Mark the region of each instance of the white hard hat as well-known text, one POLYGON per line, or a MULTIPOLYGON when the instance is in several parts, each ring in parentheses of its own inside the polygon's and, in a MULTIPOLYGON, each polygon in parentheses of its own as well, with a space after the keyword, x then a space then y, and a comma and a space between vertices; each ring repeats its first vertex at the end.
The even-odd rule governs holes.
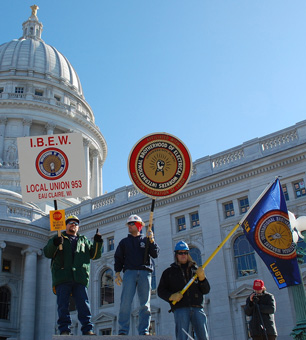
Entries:
POLYGON ((142 224, 143 227, 145 224, 142 220, 138 215, 132 215, 128 217, 126 224, 128 224, 130 222, 138 222, 142 224))

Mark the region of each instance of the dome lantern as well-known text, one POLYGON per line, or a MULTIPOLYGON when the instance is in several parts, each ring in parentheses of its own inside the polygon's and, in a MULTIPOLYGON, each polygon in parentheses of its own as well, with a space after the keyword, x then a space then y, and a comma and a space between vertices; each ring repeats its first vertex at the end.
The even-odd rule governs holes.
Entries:
POLYGON ((28 20, 26 21, 22 24, 23 28, 23 36, 18 40, 27 39, 41 40, 41 37, 43 26, 38 20, 37 14, 37 10, 40 8, 36 5, 30 6, 31 10, 32 8, 32 13, 28 20))

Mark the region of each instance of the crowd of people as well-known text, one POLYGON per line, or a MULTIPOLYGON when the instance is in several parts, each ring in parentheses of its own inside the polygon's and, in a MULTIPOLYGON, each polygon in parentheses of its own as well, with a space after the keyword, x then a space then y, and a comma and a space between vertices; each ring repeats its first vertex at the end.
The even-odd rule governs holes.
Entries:
MULTIPOLYGON (((60 335, 71 335, 71 321, 69 306, 72 297, 75 303, 83 335, 95 335, 91 318, 91 312, 87 289, 90 275, 90 260, 98 260, 102 254, 103 239, 97 229, 92 241, 79 233, 80 222, 77 216, 71 215, 66 218, 66 230, 50 239, 44 249, 45 256, 51 259, 51 267, 53 291, 57 298, 58 328, 60 335)), ((158 258, 160 248, 155 241, 153 231, 149 228, 145 236, 142 230, 145 224, 139 216, 134 214, 127 219, 128 236, 120 241, 115 251, 114 260, 115 280, 116 284, 122 287, 118 320, 119 327, 118 335, 129 335, 132 303, 137 290, 138 299, 140 304, 138 330, 139 335, 150 335, 150 327, 151 313, 150 309, 151 289, 151 284, 153 269, 153 259, 158 258)), ((203 307, 204 303, 204 296, 210 292, 210 285, 203 268, 197 265, 190 255, 188 244, 181 240, 174 247, 174 262, 163 271, 157 290, 158 296, 170 304, 170 311, 174 316, 176 340, 186 340, 192 338, 189 333, 191 325, 197 340, 209 340, 207 318, 203 307), (193 282, 183 295, 182 290, 193 277, 193 282)), ((277 336, 274 318, 274 314, 276 309, 274 296, 267 292, 263 280, 255 280, 253 287, 254 292, 246 299, 245 314, 251 318, 249 325, 250 329, 250 336, 255 340, 275 340, 277 336)))

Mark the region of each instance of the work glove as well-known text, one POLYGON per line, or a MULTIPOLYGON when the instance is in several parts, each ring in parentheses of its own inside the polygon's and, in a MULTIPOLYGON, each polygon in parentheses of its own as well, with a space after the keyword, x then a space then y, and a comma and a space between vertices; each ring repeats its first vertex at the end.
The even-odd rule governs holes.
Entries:
POLYGON ((198 277, 199 281, 203 281, 204 280, 206 276, 205 275, 204 269, 201 267, 199 267, 196 272, 196 273, 198 277))
POLYGON ((55 237, 53 240, 53 244, 58 247, 59 245, 63 244, 64 240, 62 236, 58 236, 60 237, 55 237))
POLYGON ((179 292, 175 292, 177 293, 173 293, 169 298, 169 301, 173 301, 178 302, 183 298, 183 295, 179 292))
POLYGON ((147 236, 152 244, 154 241, 154 234, 152 230, 151 231, 147 231, 147 236))
POLYGON ((121 286, 122 280, 121 275, 120 277, 120 272, 116 272, 115 275, 115 283, 119 286, 121 286))
POLYGON ((102 237, 102 236, 98 231, 94 236, 94 240, 95 242, 99 242, 99 243, 103 242, 102 237))

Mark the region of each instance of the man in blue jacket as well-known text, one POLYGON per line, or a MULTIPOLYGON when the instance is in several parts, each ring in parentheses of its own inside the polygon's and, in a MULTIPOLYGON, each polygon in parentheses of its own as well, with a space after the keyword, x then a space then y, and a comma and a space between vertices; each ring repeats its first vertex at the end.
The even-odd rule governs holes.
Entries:
POLYGON ((159 247, 155 242, 153 232, 148 233, 147 237, 143 236, 140 232, 145 224, 139 216, 135 215, 131 215, 127 220, 127 224, 129 232, 128 236, 120 241, 114 255, 115 259, 114 267, 116 274, 115 283, 120 286, 122 282, 121 300, 118 320, 119 324, 119 335, 128 335, 129 331, 130 323, 131 306, 136 290, 138 294, 140 304, 138 329, 139 335, 149 335, 149 330, 151 315, 150 308, 151 286, 151 280, 153 269, 153 264, 151 258, 157 258, 159 251, 159 247), (123 270, 123 281, 119 274, 123 270))
POLYGON ((56 235, 50 240, 44 248, 44 253, 46 257, 52 259, 51 266, 53 290, 57 296, 58 314, 58 327, 61 335, 70 335, 71 320, 69 310, 70 295, 74 298, 80 323, 83 324, 81 328, 83 335, 96 335, 93 331, 93 326, 90 320, 91 316, 90 306, 89 302, 87 289, 89 281, 90 267, 90 260, 100 259, 101 255, 103 241, 100 232, 95 234, 93 243, 84 236, 78 233, 79 227, 79 220, 77 216, 72 215, 67 217, 66 222, 66 230, 60 236, 56 235))

